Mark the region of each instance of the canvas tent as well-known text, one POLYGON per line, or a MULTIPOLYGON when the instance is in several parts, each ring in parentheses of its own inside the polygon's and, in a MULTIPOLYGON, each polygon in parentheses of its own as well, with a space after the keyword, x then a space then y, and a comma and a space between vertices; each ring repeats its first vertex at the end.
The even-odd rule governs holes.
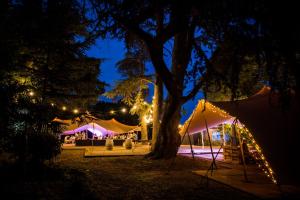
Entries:
POLYGON ((140 127, 138 126, 132 126, 126 125, 120 122, 119 122, 113 118, 109 120, 104 120, 98 119, 93 121, 98 124, 108 130, 110 130, 114 132, 119 134, 122 133, 127 133, 134 130, 139 131, 140 131, 140 127))
POLYGON ((246 99, 233 102, 214 102, 213 104, 229 113, 230 115, 238 118, 240 122, 244 124, 252 134, 261 147, 266 159, 270 162, 271 166, 277 175, 279 183, 284 184, 295 183, 300 184, 300 165, 298 161, 298 153, 299 149, 298 146, 300 141, 299 130, 299 116, 300 112, 299 103, 299 98, 293 93, 289 102, 284 109, 281 103, 279 94, 275 92, 271 92, 270 88, 265 87, 254 95, 246 99))
POLYGON ((206 120, 208 128, 210 128, 223 123, 229 123, 233 121, 234 119, 232 116, 208 102, 202 99, 203 100, 199 100, 197 105, 190 117, 184 124, 180 131, 181 136, 185 134, 183 133, 192 134, 198 133, 204 130, 206 130, 206 126, 205 121, 206 120))
POLYGON ((97 135, 97 136, 101 136, 110 135, 114 134, 114 132, 110 130, 108 130, 102 127, 95 123, 91 123, 84 125, 80 127, 72 129, 65 131, 64 131, 62 135, 67 135, 74 134, 80 132, 86 131, 87 130, 97 135))
POLYGON ((97 135, 101 135, 103 136, 109 134, 107 135, 112 135, 124 133, 127 133, 131 131, 140 131, 140 127, 138 126, 131 126, 123 124, 119 122, 113 118, 114 119, 106 120, 96 119, 89 123, 85 125, 79 127, 75 127, 71 125, 69 126, 67 130, 63 132, 63 135, 73 134, 87 130, 96 134, 97 135))

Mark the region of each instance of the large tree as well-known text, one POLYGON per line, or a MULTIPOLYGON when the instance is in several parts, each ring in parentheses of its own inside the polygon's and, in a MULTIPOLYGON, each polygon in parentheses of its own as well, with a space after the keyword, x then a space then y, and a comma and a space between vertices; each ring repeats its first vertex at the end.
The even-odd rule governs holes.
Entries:
MULTIPOLYGON (((280 89, 285 90, 295 86, 294 79, 299 88, 299 69, 295 66, 299 64, 299 47, 291 42, 298 37, 290 24, 284 24, 281 18, 275 23, 272 18, 276 12, 280 11, 280 5, 262 1, 192 1, 162 1, 152 0, 138 1, 130 0, 116 1, 92 0, 91 3, 98 16, 99 31, 108 32, 116 37, 123 38, 126 32, 130 32, 135 35, 146 44, 151 60, 157 74, 161 79, 168 92, 156 144, 151 154, 155 158, 168 158, 176 155, 177 150, 180 140, 177 127, 179 123, 181 106, 196 95, 199 89, 207 90, 211 84, 218 84, 221 80, 225 80, 235 97, 242 67, 250 63, 260 67, 266 67, 268 72, 268 80, 271 85, 280 89), (224 66, 214 65, 211 54, 216 53, 219 48, 223 55, 228 52, 221 48, 224 43, 229 43, 227 36, 232 33, 240 37, 246 46, 239 45, 233 53, 226 55, 233 59, 232 68, 232 73, 226 76, 222 73, 224 66), (164 58, 164 48, 169 40, 172 44, 172 54, 170 65, 164 58), (284 25, 286 30, 279 30, 280 25, 284 25), (282 75, 278 81, 278 74, 282 75), (244 59, 248 56, 252 56, 248 59, 244 59)), ((293 13, 283 17, 287 20, 294 20, 293 13)))

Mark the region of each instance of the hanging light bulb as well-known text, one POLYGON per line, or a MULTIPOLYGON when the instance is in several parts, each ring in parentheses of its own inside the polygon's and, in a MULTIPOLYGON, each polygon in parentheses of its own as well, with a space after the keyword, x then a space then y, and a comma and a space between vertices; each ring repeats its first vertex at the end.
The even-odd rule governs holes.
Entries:
POLYGON ((30 91, 29 94, 29 96, 34 96, 34 92, 32 91, 30 91))

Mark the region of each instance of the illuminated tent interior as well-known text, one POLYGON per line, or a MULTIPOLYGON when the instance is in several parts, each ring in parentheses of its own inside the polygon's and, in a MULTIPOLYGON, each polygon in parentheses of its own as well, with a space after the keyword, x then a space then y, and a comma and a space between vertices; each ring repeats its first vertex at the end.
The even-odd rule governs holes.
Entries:
POLYGON ((279 184, 300 183, 300 172, 299 174, 300 165, 297 160, 299 157, 299 150, 298 146, 300 141, 299 132, 299 116, 300 112, 299 105, 299 97, 293 94, 291 96, 290 102, 286 104, 285 108, 282 107, 279 94, 271 91, 269 87, 263 87, 258 93, 246 99, 233 102, 214 102, 213 104, 229 113, 229 114, 238 118, 240 122, 244 124, 253 136, 257 142, 262 148, 263 153, 273 169, 276 173, 279 184))

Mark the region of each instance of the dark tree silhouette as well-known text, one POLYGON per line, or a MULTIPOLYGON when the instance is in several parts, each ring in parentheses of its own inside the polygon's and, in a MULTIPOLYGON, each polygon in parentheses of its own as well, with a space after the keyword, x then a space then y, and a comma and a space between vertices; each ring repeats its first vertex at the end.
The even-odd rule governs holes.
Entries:
MULTIPOLYGON (((299 41, 295 27, 296 21, 294 5, 290 4, 283 5, 266 1, 183 1, 138 1, 126 0, 120 1, 90 0, 91 4, 98 16, 97 23, 100 24, 98 32, 109 33, 115 37, 124 38, 127 31, 135 35, 146 44, 153 65, 158 75, 162 80, 169 93, 165 105, 156 145, 151 155, 157 158, 167 158, 175 156, 180 142, 177 127, 180 117, 181 105, 195 96, 200 89, 207 91, 211 85, 216 86, 226 83, 227 87, 231 90, 232 96, 235 97, 240 86, 239 81, 241 73, 243 67, 252 64, 266 70, 267 78, 263 81, 268 81, 270 85, 284 92, 291 88, 297 89, 299 85, 299 68, 295 67, 299 64, 299 47, 292 41, 299 41), (172 41, 172 61, 169 67, 164 59, 164 47, 168 41, 172 41), (221 56, 229 58, 234 62, 229 66, 231 73, 223 74, 226 63, 220 66, 214 64, 221 56), (221 48, 225 45, 238 43, 233 53, 228 52, 229 48, 221 48), (290 11, 287 15, 277 17, 276 13, 290 11), (237 41, 228 40, 228 36, 239 36, 237 41), (194 87, 186 87, 188 83, 194 87), (283 31, 280 27, 284 27, 283 31)), ((257 73, 263 70, 257 70, 257 73)))

